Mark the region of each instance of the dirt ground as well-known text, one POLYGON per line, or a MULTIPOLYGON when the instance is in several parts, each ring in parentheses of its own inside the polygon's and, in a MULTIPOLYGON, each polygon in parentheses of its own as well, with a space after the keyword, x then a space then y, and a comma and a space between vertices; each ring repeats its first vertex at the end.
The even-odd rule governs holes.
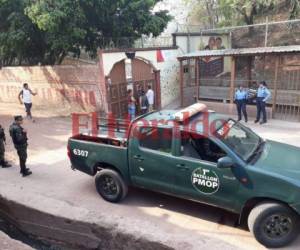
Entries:
MULTIPOLYGON (((29 139, 29 157, 28 166, 33 170, 33 175, 28 178, 22 178, 19 174, 17 157, 12 145, 7 129, 12 121, 12 115, 24 113, 22 106, 6 105, 1 104, 0 111, 0 124, 6 128, 7 139, 7 158, 15 166, 9 169, 0 169, 0 191, 28 205, 32 204, 39 209, 44 209, 63 216, 70 216, 79 220, 91 219, 96 223, 108 223, 125 232, 143 236, 153 240, 162 242, 167 245, 176 249, 198 249, 202 248, 219 249, 264 249, 264 247, 257 243, 250 233, 242 228, 235 227, 236 216, 219 209, 147 191, 136 189, 131 189, 127 198, 121 204, 111 204, 101 199, 95 190, 94 179, 80 172, 71 170, 66 151, 66 142, 71 133, 71 120, 67 117, 55 117, 46 112, 33 111, 36 116, 36 124, 26 120, 24 126, 28 131, 29 139)), ((281 121, 270 121, 270 123, 263 126, 255 125, 249 121, 251 128, 263 137, 295 145, 300 147, 300 124, 281 121)), ((300 249, 300 237, 293 244, 285 249, 300 249)))

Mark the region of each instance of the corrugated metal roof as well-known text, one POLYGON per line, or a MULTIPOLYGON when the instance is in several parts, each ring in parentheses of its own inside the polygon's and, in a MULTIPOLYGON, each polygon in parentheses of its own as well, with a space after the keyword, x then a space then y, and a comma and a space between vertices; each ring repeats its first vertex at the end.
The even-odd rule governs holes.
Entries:
POLYGON ((191 58, 203 57, 216 56, 238 56, 259 55, 266 54, 285 53, 300 52, 300 45, 295 45, 291 46, 284 46, 270 47, 248 48, 233 49, 215 50, 203 50, 190 53, 179 56, 178 59, 181 60, 191 58))

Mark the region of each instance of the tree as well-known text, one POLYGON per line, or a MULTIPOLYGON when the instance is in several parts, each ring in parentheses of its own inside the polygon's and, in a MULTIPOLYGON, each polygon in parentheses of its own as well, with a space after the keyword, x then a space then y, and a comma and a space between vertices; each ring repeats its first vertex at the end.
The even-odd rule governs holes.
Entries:
POLYGON ((295 19, 300 17, 300 4, 299 0, 287 0, 287 3, 290 7, 290 19, 295 19))
POLYGON ((45 54, 47 64, 61 63, 62 61, 69 52, 73 52, 74 55, 79 56, 80 54, 80 46, 83 45, 84 38, 86 34, 85 26, 86 22, 84 13, 80 7, 78 0, 62 0, 58 1, 50 0, 46 0, 42 1, 31 1, 32 3, 25 8, 25 13, 38 28, 44 36, 42 43, 44 43, 47 50, 45 54))
POLYGON ((199 21, 201 22, 201 26, 204 28, 214 28, 218 25, 220 16, 218 11, 219 5, 219 1, 217 0, 185 0, 186 4, 190 5, 194 6, 193 7, 189 16, 193 19, 194 17, 198 17, 199 21))
POLYGON ((230 6, 233 10, 240 14, 241 17, 245 24, 250 25, 254 24, 254 20, 255 16, 264 14, 274 9, 274 8, 278 2, 278 0, 220 0, 223 1, 222 6, 226 5, 230 6))
POLYGON ((74 56, 79 56, 82 49, 95 56, 98 48, 104 46, 108 41, 113 42, 118 45, 119 40, 124 41, 129 46, 138 38, 144 35, 149 35, 158 36, 164 29, 171 18, 166 11, 152 12, 153 7, 162 0, 37 0, 0 0, 0 58, 3 65, 22 64, 27 64, 31 65, 39 63, 44 64, 50 64, 61 63, 65 56, 72 52, 74 56), (120 39, 124 37, 128 37, 125 39, 120 39))
POLYGON ((112 0, 108 1, 98 0, 81 0, 80 4, 85 13, 90 13, 86 16, 88 25, 87 30, 87 34, 85 38, 85 44, 88 52, 95 53, 97 46, 105 46, 107 43, 112 41, 116 46, 130 46, 134 40, 144 35, 149 35, 151 34, 156 37, 164 30, 171 18, 166 11, 162 11, 154 13, 152 11, 153 7, 162 0, 112 0))
POLYGON ((43 39, 42 35, 38 29, 31 21, 23 12, 27 2, 26 0, 0 0, 0 59, 2 65, 12 65, 13 63, 20 64, 26 59, 29 64, 42 60, 42 55, 44 51, 43 43, 38 42, 43 39))
POLYGON ((197 2, 196 3, 192 13, 198 15, 200 20, 205 23, 209 23, 209 28, 213 28, 216 26, 221 26, 221 27, 234 25, 247 24, 249 25, 254 24, 256 18, 266 15, 274 14, 279 8, 286 7, 288 8, 289 16, 290 19, 295 19, 300 17, 300 0, 185 0, 189 3, 197 2))

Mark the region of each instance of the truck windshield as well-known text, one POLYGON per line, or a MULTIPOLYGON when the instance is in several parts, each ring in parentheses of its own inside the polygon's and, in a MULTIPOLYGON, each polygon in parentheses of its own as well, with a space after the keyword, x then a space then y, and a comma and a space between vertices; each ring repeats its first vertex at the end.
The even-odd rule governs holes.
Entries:
POLYGON ((229 120, 219 128, 216 132, 216 136, 225 144, 232 150, 241 158, 245 161, 247 161, 251 158, 262 144, 262 139, 256 134, 251 130, 245 127, 241 124, 233 120, 229 120))

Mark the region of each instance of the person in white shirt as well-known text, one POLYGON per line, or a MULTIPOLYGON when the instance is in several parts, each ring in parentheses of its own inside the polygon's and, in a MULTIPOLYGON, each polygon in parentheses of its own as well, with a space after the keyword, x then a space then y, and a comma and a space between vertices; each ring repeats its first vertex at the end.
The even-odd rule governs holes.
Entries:
POLYGON ((31 109, 32 107, 32 95, 34 96, 38 94, 34 92, 30 89, 28 84, 24 82, 22 91, 20 92, 18 97, 21 104, 25 103, 24 104, 27 116, 27 118, 32 119, 31 109))
POLYGON ((150 84, 148 87, 148 90, 146 94, 148 100, 149 110, 147 111, 151 112, 153 111, 154 105, 154 91, 152 90, 150 84))

